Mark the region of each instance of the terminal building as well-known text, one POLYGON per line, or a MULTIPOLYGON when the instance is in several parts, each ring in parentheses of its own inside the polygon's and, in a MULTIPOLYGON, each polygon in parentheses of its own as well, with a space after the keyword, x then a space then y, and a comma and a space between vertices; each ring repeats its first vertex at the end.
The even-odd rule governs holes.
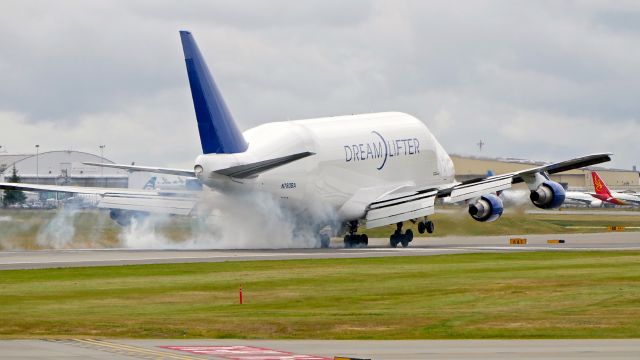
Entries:
POLYGON ((0 154, 0 182, 10 179, 14 166, 23 183, 55 185, 128 188, 129 175, 126 171, 115 169, 84 165, 83 162, 90 162, 112 164, 112 161, 95 154, 71 150, 51 151, 34 154, 0 154))

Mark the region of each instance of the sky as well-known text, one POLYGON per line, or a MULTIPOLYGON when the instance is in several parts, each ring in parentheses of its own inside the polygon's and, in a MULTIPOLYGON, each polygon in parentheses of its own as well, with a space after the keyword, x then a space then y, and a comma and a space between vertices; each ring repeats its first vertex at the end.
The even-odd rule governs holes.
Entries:
POLYGON ((242 130, 267 122, 381 111, 403 111, 423 120, 449 153, 555 161, 597 152, 612 152, 615 159, 606 166, 627 169, 640 164, 640 1, 626 1, 346 1, 172 1, 3 1, 0 13, 0 133, 0 152, 31 153, 39 143, 40 151, 69 149, 99 153, 99 145, 105 145, 105 157, 119 163, 190 168, 201 150, 178 31, 183 29, 192 31, 236 121, 242 130), (477 143, 481 140, 486 143, 480 152, 477 143))

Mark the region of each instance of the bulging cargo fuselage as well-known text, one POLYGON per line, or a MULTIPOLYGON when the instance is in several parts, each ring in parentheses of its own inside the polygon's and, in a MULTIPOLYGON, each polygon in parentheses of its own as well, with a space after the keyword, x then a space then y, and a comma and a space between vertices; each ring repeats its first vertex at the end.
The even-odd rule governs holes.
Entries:
POLYGON ((204 184, 214 189, 228 191, 245 191, 249 188, 270 193, 297 210, 303 211, 321 203, 337 213, 341 220, 352 220, 362 218, 366 211, 367 203, 358 201, 359 194, 370 200, 402 186, 421 186, 436 187, 454 182, 454 168, 450 157, 424 124, 413 116, 396 112, 380 113, 269 123, 247 130, 243 134, 248 144, 246 152, 234 154, 207 154, 198 156, 195 163, 202 168, 198 176, 204 184), (276 157, 307 151, 313 155, 257 175, 248 179, 235 179, 215 174, 216 169, 255 161, 267 154, 276 157))

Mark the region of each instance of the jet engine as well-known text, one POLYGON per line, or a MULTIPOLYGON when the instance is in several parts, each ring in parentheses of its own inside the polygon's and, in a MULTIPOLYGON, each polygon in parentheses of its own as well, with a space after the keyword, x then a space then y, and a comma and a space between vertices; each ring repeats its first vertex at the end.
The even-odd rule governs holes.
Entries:
POLYGON ((148 213, 140 211, 132 211, 117 209, 110 209, 110 218, 120 225, 124 227, 129 226, 134 218, 138 220, 142 219, 148 215, 148 213))
POLYGON ((530 199, 535 206, 539 208, 546 209, 552 209, 560 207, 563 203, 565 199, 565 191, 563 187, 558 183, 553 181, 547 180, 542 183, 536 190, 532 190, 530 194, 530 199))
POLYGON ((498 196, 491 194, 480 196, 476 202, 469 205, 469 213, 473 219, 477 221, 484 222, 491 222, 497 220, 502 215, 503 211, 503 204, 501 199, 498 196))

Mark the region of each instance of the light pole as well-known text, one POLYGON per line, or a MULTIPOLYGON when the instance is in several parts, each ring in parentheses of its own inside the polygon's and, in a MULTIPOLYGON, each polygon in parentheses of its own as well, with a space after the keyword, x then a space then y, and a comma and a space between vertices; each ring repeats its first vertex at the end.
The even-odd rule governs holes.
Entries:
POLYGON ((36 155, 36 168, 37 182, 35 183, 39 184, 39 148, 40 146, 41 145, 37 144, 35 145, 37 154, 36 155))
POLYGON ((101 179, 104 186, 104 168, 102 165, 103 165, 104 155, 104 151, 105 145, 100 145, 99 147, 101 152, 101 179))

